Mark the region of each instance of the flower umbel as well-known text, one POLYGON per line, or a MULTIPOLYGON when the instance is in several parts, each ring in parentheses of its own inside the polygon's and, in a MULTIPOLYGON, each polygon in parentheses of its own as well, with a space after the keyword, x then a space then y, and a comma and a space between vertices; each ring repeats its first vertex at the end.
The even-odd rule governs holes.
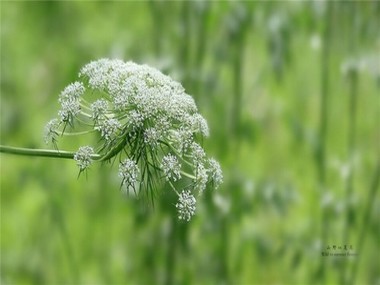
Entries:
POLYGON ((128 189, 130 187, 134 188, 137 181, 138 175, 140 171, 135 161, 134 161, 130 159, 125 159, 124 161, 120 163, 119 168, 119 175, 122 179, 122 185, 126 185, 128 189))
POLYGON ((60 101, 62 109, 59 112, 59 116, 61 117, 61 121, 63 122, 67 122, 72 123, 72 122, 76 116, 80 113, 81 108, 79 99, 74 97, 69 97, 71 98, 64 98, 60 101))
POLYGON ((74 158, 77 164, 80 169, 80 171, 82 171, 88 168, 92 163, 93 162, 91 157, 94 153, 94 151, 92 147, 88 146, 83 146, 85 147, 80 147, 79 150, 75 153, 74 158))
POLYGON ((180 172, 181 166, 177 158, 173 155, 169 153, 168 155, 164 156, 162 160, 161 167, 165 175, 167 181, 171 180, 176 181, 176 180, 181 178, 181 176, 180 172))
POLYGON ((98 100, 91 104, 92 116, 93 119, 97 121, 105 115, 107 111, 108 107, 108 102, 104 99, 102 98, 98 100))
POLYGON ((79 82, 75 82, 71 84, 70 84, 61 92, 59 100, 62 101, 69 99, 78 99, 84 94, 85 90, 83 83, 79 82))
POLYGON ((101 136, 108 142, 112 139, 119 129, 120 129, 121 125, 116 119, 107 119, 103 121, 101 121, 99 125, 95 127, 95 129, 101 132, 101 136))
POLYGON ((158 141, 161 137, 161 135, 159 131, 155 128, 153 127, 145 130, 144 135, 144 142, 152 147, 156 147, 158 143, 158 141))
POLYGON ((179 194, 179 198, 176 207, 178 211, 178 215, 179 219, 187 221, 190 221, 191 217, 195 214, 196 206, 196 200, 189 190, 184 190, 179 194))
POLYGON ((198 164, 197 168, 196 169, 195 190, 196 189, 198 190, 200 194, 202 194, 206 188, 207 183, 208 179, 207 169, 205 168, 203 164, 198 164))
POLYGON ((220 165, 214 158, 209 158, 210 177, 211 178, 215 188, 216 190, 223 182, 223 174, 220 165))
POLYGON ((94 137, 96 148, 88 146, 82 147, 75 153, 74 158, 82 172, 94 162, 120 161, 119 170, 121 185, 127 192, 131 189, 136 190, 137 182, 139 187, 138 194, 145 194, 153 198, 153 192, 159 190, 164 185, 180 196, 176 205, 180 219, 188 221, 195 212, 195 199, 191 191, 204 192, 209 184, 216 189, 222 182, 223 176, 219 163, 214 159, 209 159, 204 149, 196 140, 209 136, 209 128, 206 120, 198 111, 194 99, 186 93, 181 84, 154 68, 144 65, 113 59, 101 59, 89 63, 80 70, 78 81, 68 85, 59 95, 60 108, 57 119, 50 121, 45 128, 45 141, 56 143, 58 135, 70 137, 95 133, 101 134, 94 137), (177 188, 188 189, 178 194, 177 188))
POLYGON ((49 142, 55 143, 58 136, 58 132, 57 131, 59 127, 59 120, 57 119, 51 119, 46 125, 44 131, 44 140, 46 144, 51 143, 49 142))

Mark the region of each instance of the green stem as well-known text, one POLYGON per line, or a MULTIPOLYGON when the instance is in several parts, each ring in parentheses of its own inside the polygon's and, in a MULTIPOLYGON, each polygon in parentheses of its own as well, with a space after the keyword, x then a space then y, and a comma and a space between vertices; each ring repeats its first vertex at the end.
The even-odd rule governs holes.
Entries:
MULTIPOLYGON (((330 47, 332 12, 333 6, 329 1, 327 4, 325 16, 325 23, 323 29, 323 42, 321 66, 321 98, 320 105, 319 140, 317 152, 317 170, 319 189, 319 200, 322 201, 323 197, 326 193, 326 164, 327 142, 328 126, 329 116, 328 99, 330 94, 329 81, 330 75, 329 71, 330 55, 330 47)), ((321 207, 320 213, 320 235, 322 243, 322 246, 325 246, 328 236, 329 228, 330 224, 328 218, 327 210, 321 207)), ((325 283, 326 271, 326 263, 322 258, 318 271, 318 275, 322 283, 325 283)))
POLYGON ((363 255, 364 255, 362 251, 364 245, 365 239, 368 234, 367 232, 370 225, 371 219, 371 214, 372 214, 376 199, 376 193, 379 189, 380 179, 380 160, 378 160, 377 165, 375 170, 368 197, 365 207, 365 211, 362 222, 362 227, 360 231, 357 246, 357 250, 358 254, 359 254, 351 272, 351 278, 348 279, 348 284, 350 285, 355 284, 356 279, 360 261, 363 255))
POLYGON ((92 112, 92 109, 86 105, 85 106, 84 102, 80 102, 80 105, 82 108, 92 112))
MULTIPOLYGON (((23 148, 15 147, 0 145, 0 153, 5 153, 17 155, 27 156, 48 157, 55 158, 72 159, 74 158, 75 152, 62 151, 58 150, 39 149, 35 149, 23 148)), ((91 157, 95 160, 101 158, 101 156, 97 154, 93 154, 91 157)))
POLYGON ((66 221, 62 209, 62 203, 56 195, 55 191, 47 191, 49 197, 52 214, 52 219, 54 223, 53 224, 57 226, 60 237, 61 237, 65 253, 67 257, 72 277, 72 284, 78 284, 80 279, 79 274, 77 261, 75 257, 75 253, 72 246, 70 239, 66 221))
POLYGON ((92 118, 92 115, 87 113, 83 111, 82 111, 79 113, 83 115, 83 116, 88 118, 92 118))
POLYGON ((96 132, 96 130, 86 130, 88 131, 74 132, 65 132, 61 135, 64 136, 73 136, 84 135, 96 132))
POLYGON ((183 171, 180 171, 181 174, 191 179, 195 180, 196 178, 196 177, 190 174, 183 171))
MULTIPOLYGON (((345 193, 347 204, 343 232, 343 238, 344 244, 348 243, 350 239, 351 231, 350 231, 353 225, 354 209, 353 205, 351 201, 352 197, 354 181, 354 171, 353 154, 355 150, 356 138, 356 122, 358 86, 358 72, 356 68, 349 71, 349 83, 350 87, 349 102, 349 115, 348 119, 347 156, 349 167, 349 175, 348 175, 345 187, 345 193)), ((356 47, 357 25, 356 17, 357 5, 353 1, 350 8, 350 17, 352 21, 352 33, 350 45, 350 54, 355 54, 356 47)), ((349 281, 348 278, 348 263, 343 263, 341 271, 341 282, 346 285, 349 281)))
POLYGON ((163 144, 170 148, 174 153, 178 157, 185 163, 189 165, 190 167, 194 167, 194 165, 185 159, 184 159, 182 155, 180 155, 176 149, 168 142, 162 141, 164 140, 159 140, 158 142, 163 144))
POLYGON ((174 192, 178 195, 176 196, 180 196, 180 195, 177 191, 172 183, 172 182, 169 181, 169 184, 174 192))

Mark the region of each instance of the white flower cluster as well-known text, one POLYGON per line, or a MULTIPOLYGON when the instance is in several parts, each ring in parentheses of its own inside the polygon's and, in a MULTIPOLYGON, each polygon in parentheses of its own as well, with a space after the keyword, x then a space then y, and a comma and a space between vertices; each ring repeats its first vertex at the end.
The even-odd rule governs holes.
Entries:
POLYGON ((105 142, 110 142, 117 133, 121 126, 120 122, 116 119, 110 118, 112 119, 107 119, 100 121, 98 125, 96 127, 95 125, 95 130, 97 130, 101 132, 101 136, 107 141, 105 142))
POLYGON ((144 132, 144 142, 149 145, 153 147, 156 147, 158 143, 158 142, 161 137, 160 131, 153 127, 149 128, 147 128, 144 132))
MULTIPOLYGON (((140 181, 141 189, 151 190, 163 180, 179 195, 178 206, 180 219, 189 220, 195 210, 195 200, 190 191, 197 191, 200 195, 209 184, 217 188, 223 181, 222 171, 216 160, 208 158, 202 146, 196 143, 196 138, 209 136, 207 121, 197 111, 197 107, 192 97, 186 93, 181 84, 152 67, 119 60, 101 59, 89 63, 80 70, 78 81, 67 86, 60 94, 59 101, 61 108, 58 113, 58 118, 49 122, 45 129, 45 140, 55 142, 58 135, 97 133, 98 140, 96 161, 107 161, 119 155, 119 175, 122 179, 122 185, 128 189, 140 181), (185 185, 188 190, 178 194, 177 189, 185 185)), ((94 150, 80 148, 75 157, 81 172, 92 163, 91 156, 94 150)))
POLYGON ((86 169, 91 165, 93 161, 91 156, 94 154, 94 151, 92 147, 88 146, 83 146, 85 147, 80 147, 78 151, 75 153, 74 158, 74 159, 76 162, 81 171, 85 170, 86 169))
POLYGON ((93 103, 91 105, 92 114, 92 118, 97 122, 100 120, 98 119, 103 119, 105 114, 106 114, 108 107, 108 103, 105 99, 101 98, 102 99, 97 100, 93 103))
POLYGON ((167 181, 171 180, 176 181, 176 180, 181 178, 181 176, 180 172, 181 166, 177 158, 173 155, 169 153, 169 154, 163 157, 162 159, 161 168, 163 171, 165 175, 167 181))
POLYGON ((191 217, 195 214, 196 206, 196 200, 189 190, 183 190, 179 195, 179 199, 177 204, 176 205, 178 212, 179 219, 187 221, 190 221, 191 217))
POLYGON ((209 168, 211 180, 213 181, 215 189, 217 189, 223 182, 223 174, 220 165, 214 158, 210 158, 208 162, 209 162, 209 168))
POLYGON ((208 179, 208 175, 207 170, 204 166, 203 164, 198 164, 196 171, 195 188, 200 192, 198 193, 202 194, 206 188, 207 183, 208 179))
POLYGON ((51 119, 46 125, 44 131, 44 140, 47 145, 50 142, 56 143, 55 142, 58 135, 58 134, 57 130, 59 126, 59 120, 57 119, 51 119))
POLYGON ((119 175, 122 179, 122 185, 126 185, 128 189, 130 187, 134 188, 138 178, 139 170, 138 166, 137 166, 136 162, 130 159, 126 159, 120 163, 119 168, 119 175))
POLYGON ((67 123, 72 123, 75 116, 79 114, 81 109, 80 104, 80 98, 85 91, 83 84, 79 82, 74 82, 65 88, 60 95, 59 100, 62 108, 58 113, 61 118, 61 121, 67 123))
POLYGON ((204 160, 206 156, 205 152, 201 146, 195 142, 193 142, 191 146, 192 159, 196 165, 200 164, 204 160))

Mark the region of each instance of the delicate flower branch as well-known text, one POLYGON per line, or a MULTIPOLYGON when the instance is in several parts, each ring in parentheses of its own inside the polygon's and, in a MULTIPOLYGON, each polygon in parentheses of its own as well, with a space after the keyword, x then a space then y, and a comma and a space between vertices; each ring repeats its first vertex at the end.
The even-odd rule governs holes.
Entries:
POLYGON ((206 121, 198 112, 193 98, 187 94, 181 84, 155 69, 148 66, 119 60, 100 59, 84 66, 79 73, 79 80, 67 86, 61 93, 58 100, 61 107, 56 118, 49 121, 45 128, 44 136, 45 142, 51 143, 58 149, 57 144, 60 136, 68 135, 72 136, 93 133, 98 133, 98 142, 92 146, 82 146, 75 154, 56 150, 31 150, 0 147, 0 151, 25 155, 46 156, 75 159, 81 173, 97 161, 105 161, 117 158, 120 162, 119 169, 122 189, 128 193, 131 188, 136 193, 152 194, 160 183, 168 183, 178 196, 177 210, 180 219, 188 221, 195 214, 196 200, 192 192, 203 193, 209 184, 216 188, 223 182, 223 176, 219 163, 213 158, 209 159, 201 145, 196 142, 197 138, 209 136, 209 129, 206 121), (178 188, 187 190, 177 191, 178 188))

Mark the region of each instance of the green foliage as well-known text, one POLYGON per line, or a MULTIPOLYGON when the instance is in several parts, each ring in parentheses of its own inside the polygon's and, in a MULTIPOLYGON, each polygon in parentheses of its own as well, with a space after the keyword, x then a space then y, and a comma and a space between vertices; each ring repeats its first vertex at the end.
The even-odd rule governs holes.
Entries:
MULTIPOLYGON (((380 5, 376 2, 183 2, 57 2, 22 2, 1 1, 1 144, 35 148, 44 147, 43 134, 45 123, 56 114, 58 96, 67 84, 76 80, 78 70, 88 62, 101 58, 118 58, 152 65, 182 83, 187 93, 193 95, 200 112, 209 123, 211 139, 202 142, 205 150, 220 161, 226 181, 217 190, 205 191, 197 206, 197 213, 188 224, 176 218, 177 197, 165 185, 152 208, 132 194, 126 197, 119 190, 118 165, 95 165, 77 180, 78 168, 72 160, 18 157, 1 154, 1 284, 312 284, 316 283, 337 284, 377 284, 380 279, 378 255, 380 234, 378 179, 379 139, 379 32, 380 5), (322 252, 333 246, 351 245, 356 257, 323 257, 322 252)), ((87 143, 84 137, 74 140, 64 139, 59 147, 74 152, 87 143)))

